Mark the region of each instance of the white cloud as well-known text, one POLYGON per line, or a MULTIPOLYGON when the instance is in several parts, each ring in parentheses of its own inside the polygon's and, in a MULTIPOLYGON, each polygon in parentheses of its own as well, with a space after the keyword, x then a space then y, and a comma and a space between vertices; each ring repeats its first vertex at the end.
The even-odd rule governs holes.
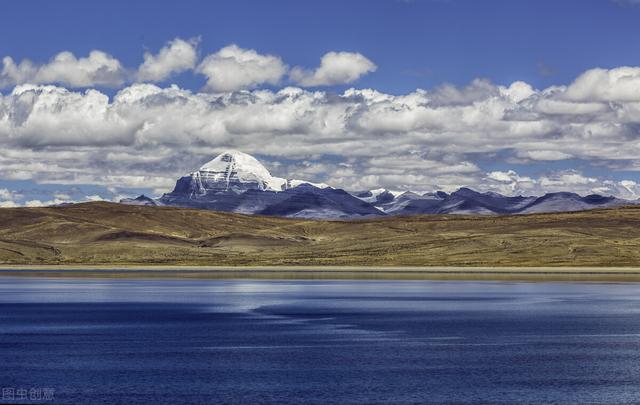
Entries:
POLYGON ((287 67, 279 57, 271 55, 262 55, 251 49, 244 49, 233 44, 219 50, 219 51, 204 58, 197 68, 197 72, 207 76, 207 90, 221 92, 252 88, 265 83, 273 85, 278 84, 287 71, 287 67))
POLYGON ((482 183, 484 191, 494 191, 506 195, 531 195, 537 193, 542 194, 541 190, 537 189, 538 185, 538 181, 528 176, 521 176, 513 170, 509 170, 507 171, 493 171, 487 174, 482 183))
POLYGON ((0 189, 0 200, 12 200, 13 198, 13 193, 9 190, 5 188, 1 188, 3 189, 0 189))
POLYGON ((51 62, 39 68, 33 80, 37 83, 59 83, 68 85, 72 87, 109 86, 116 86, 121 85, 124 81, 124 70, 119 61, 106 53, 101 51, 94 50, 90 52, 88 57, 77 58, 70 52, 62 52, 55 56, 51 62))
POLYGON ((66 51, 59 53, 47 63, 39 66, 28 60, 23 60, 17 65, 11 57, 3 57, 3 68, 0 77, 0 86, 5 87, 27 83, 39 84, 48 83, 55 83, 73 87, 109 86, 113 87, 121 85, 126 81, 126 71, 118 60, 105 52, 94 50, 86 57, 77 58, 73 53, 66 51))
MULTIPOLYGON (((466 186, 480 189, 487 183, 490 190, 511 193, 535 193, 563 188, 585 192, 608 190, 619 195, 634 195, 622 183, 595 176, 581 176, 594 181, 582 181, 573 173, 551 173, 546 161, 575 160, 607 174, 608 170, 640 170, 640 103, 633 101, 600 101, 593 97, 575 100, 567 96, 570 86, 537 90, 522 81, 501 87, 483 79, 462 87, 446 86, 399 95, 386 94, 372 89, 349 89, 340 94, 289 87, 277 91, 259 90, 216 93, 196 93, 174 86, 164 88, 151 84, 134 84, 122 89, 112 98, 97 90, 73 91, 57 86, 21 85, 8 94, 0 94, 0 179, 33 180, 41 183, 84 184, 167 190, 175 184, 176 177, 202 164, 222 149, 233 148, 260 155, 276 175, 301 178, 352 189, 391 187, 428 191, 466 186), (535 178, 505 171, 485 173, 482 167, 489 160, 508 168, 510 163, 534 166, 540 175, 535 178), (269 166, 277 158, 278 165, 269 166)), ((638 181, 632 175, 621 181, 638 181)))
POLYGON ((640 102, 640 67, 620 67, 613 69, 592 69, 585 72, 578 77, 567 89, 564 95, 566 99, 574 101, 635 102, 640 102))
POLYGON ((583 176, 581 173, 570 171, 571 172, 564 173, 551 177, 541 177, 540 181, 541 185, 546 186, 557 186, 564 187, 574 185, 578 185, 582 186, 597 183, 597 179, 583 176))
POLYGON ((8 104, 0 106, 0 140, 3 134, 10 140, 26 147, 50 146, 54 145, 76 147, 84 145, 115 144, 113 143, 129 144, 133 141, 132 128, 118 116, 112 113, 108 96, 96 90, 90 89, 82 93, 70 91, 60 87, 23 85, 15 88, 7 100, 8 104), (3 117, 2 110, 11 115, 3 117))
POLYGON ((516 81, 511 84, 508 88, 500 88, 499 91, 510 99, 515 103, 518 103, 536 94, 536 90, 532 86, 527 83, 520 81, 516 81))
POLYGON ((355 81, 365 74, 376 71, 377 67, 373 62, 360 53, 348 52, 328 52, 321 58, 321 62, 319 67, 312 71, 306 70, 300 67, 293 68, 290 74, 290 79, 294 82, 305 87, 334 85, 351 83, 355 81))
MULTIPOLYGON (((466 105, 485 100, 490 97, 496 97, 501 89, 492 84, 489 80, 483 79, 476 79, 463 88, 459 88, 453 85, 447 84, 439 86, 435 91, 431 93, 429 98, 432 105, 442 106, 449 105, 466 105)), ((518 90, 509 90, 515 88, 519 85, 515 84, 508 89, 506 88, 502 89, 502 93, 508 97, 512 101, 519 98, 518 90)))
POLYGON ((546 161, 563 160, 571 158, 570 154, 565 153, 555 150, 534 150, 532 151, 526 151, 523 157, 527 157, 534 160, 546 161))
MULTIPOLYGON (((256 88, 262 85, 278 85, 289 71, 289 67, 278 56, 259 53, 255 50, 241 48, 234 44, 227 46, 207 56, 198 64, 198 49, 199 38, 184 39, 176 38, 170 41, 155 54, 147 52, 143 55, 144 61, 137 69, 126 69, 119 60, 105 52, 98 50, 92 50, 87 57, 79 57, 68 51, 59 52, 48 63, 39 64, 27 59, 17 62, 9 56, 3 58, 0 73, 0 89, 23 84, 55 84, 75 88, 83 88, 99 86, 118 87, 133 81, 142 82, 161 82, 176 74, 192 70, 207 77, 206 91, 225 92, 256 88)), ((304 86, 320 86, 351 83, 365 74, 375 71, 377 67, 373 62, 361 54, 353 52, 328 52, 322 57, 320 66, 314 70, 306 70, 298 66, 290 72, 290 80, 304 86)))
POLYGON ((35 76, 37 69, 32 62, 28 60, 24 60, 17 64, 15 62, 10 56, 5 56, 2 61, 3 66, 0 72, 0 88, 9 87, 20 83, 24 83, 30 80, 35 76))
POLYGON ((29 207, 45 207, 49 206, 58 205, 71 202, 72 201, 68 201, 57 199, 56 199, 45 201, 34 199, 36 200, 30 200, 25 202, 24 206, 29 207))
POLYGON ((140 81, 158 82, 166 80, 173 74, 180 73, 194 68, 197 61, 197 45, 200 39, 194 38, 186 41, 180 38, 176 38, 168 43, 155 55, 148 52, 144 54, 144 61, 137 70, 136 78, 140 81))

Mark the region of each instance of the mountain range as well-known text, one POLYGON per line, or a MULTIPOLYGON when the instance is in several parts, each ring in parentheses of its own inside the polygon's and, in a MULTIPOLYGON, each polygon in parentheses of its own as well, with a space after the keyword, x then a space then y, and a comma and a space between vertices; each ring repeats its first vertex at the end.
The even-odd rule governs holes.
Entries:
POLYGON ((493 215, 580 211, 590 209, 635 204, 639 202, 594 194, 583 197, 575 193, 566 192, 550 193, 540 196, 507 196, 492 192, 481 193, 465 187, 449 194, 442 191, 421 194, 409 191, 403 192, 394 192, 384 189, 355 192, 349 192, 326 185, 300 180, 275 177, 254 157, 238 151, 226 151, 196 170, 179 179, 173 191, 157 199, 141 196, 134 199, 122 199, 121 203, 133 205, 161 205, 196 208, 247 214, 318 219, 345 219, 384 216, 398 216, 422 214, 468 214, 493 215))

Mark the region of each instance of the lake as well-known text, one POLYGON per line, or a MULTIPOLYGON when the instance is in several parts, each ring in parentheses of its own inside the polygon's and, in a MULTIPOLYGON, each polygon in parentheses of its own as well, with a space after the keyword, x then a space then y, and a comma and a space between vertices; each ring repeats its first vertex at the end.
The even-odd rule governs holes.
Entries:
POLYGON ((0 387, 6 403, 111 404, 309 403, 314 404, 398 403, 461 404, 628 404, 640 402, 640 284, 395 281, 263 281, 4 278, 0 278, 0 387))

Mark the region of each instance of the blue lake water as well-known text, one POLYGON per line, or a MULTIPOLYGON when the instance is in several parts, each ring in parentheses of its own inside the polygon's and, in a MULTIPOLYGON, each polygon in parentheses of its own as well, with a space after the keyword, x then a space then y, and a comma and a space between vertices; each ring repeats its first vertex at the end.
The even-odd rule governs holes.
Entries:
POLYGON ((54 399, 24 400, 20 403, 117 404, 304 403, 321 404, 391 403, 468 404, 640 404, 640 284, 381 281, 243 281, 38 279, 0 278, 0 386, 7 395, 47 388, 54 399))

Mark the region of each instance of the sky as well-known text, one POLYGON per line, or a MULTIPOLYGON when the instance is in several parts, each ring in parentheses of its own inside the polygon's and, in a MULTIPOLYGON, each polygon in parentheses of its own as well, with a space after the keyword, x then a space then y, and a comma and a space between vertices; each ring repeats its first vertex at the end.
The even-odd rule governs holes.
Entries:
POLYGON ((325 183, 349 190, 384 188, 425 192, 466 187, 512 195, 536 195, 557 191, 611 195, 633 199, 640 198, 640 23, 640 0, 519 0, 215 1, 26 1, 5 3, 0 18, 0 180, 0 207, 55 204, 67 201, 114 200, 143 193, 154 196, 171 191, 177 178, 194 170, 227 148, 256 155, 274 175, 325 183))

